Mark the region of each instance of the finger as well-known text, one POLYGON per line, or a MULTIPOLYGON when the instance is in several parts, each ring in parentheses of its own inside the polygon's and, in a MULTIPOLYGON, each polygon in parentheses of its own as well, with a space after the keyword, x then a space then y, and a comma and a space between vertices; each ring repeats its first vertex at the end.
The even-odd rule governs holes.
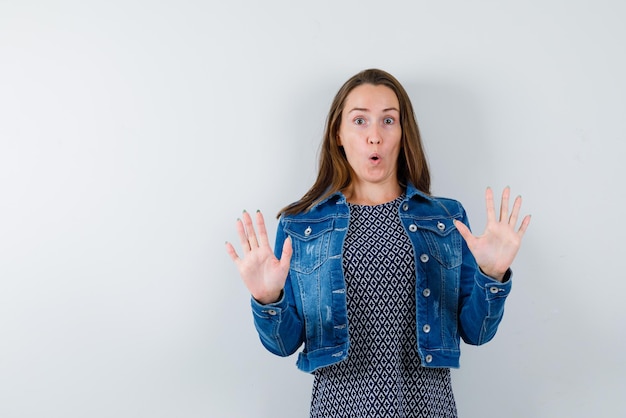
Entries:
POLYGON ((457 220, 453 220, 454 224, 459 232, 463 238, 468 244, 469 246, 470 241, 474 241, 474 237, 469 229, 466 225, 461 222, 457 220))
POLYGON ((530 223, 531 219, 531 215, 526 215, 522 221, 521 225, 518 231, 520 238, 524 235, 530 223))
POLYGON ((485 198, 487 214, 487 220, 488 222, 493 221, 495 221, 495 209, 492 189, 488 186, 485 192, 485 198))
POLYGON ((508 217, 508 210, 510 195, 510 189, 507 185, 503 191, 502 195, 500 213, 500 217, 499 221, 501 222, 506 220, 508 217))
POLYGON ((290 269, 289 268, 291 257, 293 253, 292 242, 290 237, 287 237, 284 242, 282 250, 281 258, 280 259, 280 263, 283 267, 286 270, 290 269))
POLYGON ((240 242, 241 245, 244 252, 245 253, 247 253, 251 250, 250 245, 243 222, 241 219, 237 219, 236 226, 237 231, 240 242))
POLYGON ((256 215, 256 221, 257 225, 258 233, 259 244, 262 246, 269 246, 269 241, 264 221, 264 218, 262 214, 259 210, 257 210, 256 215))
POLYGON ((244 210, 243 215, 243 224, 245 228, 245 231, 249 245, 250 249, 258 248, 258 242, 257 238, 250 214, 244 210))
POLYGON ((237 263, 240 259, 233 246, 230 242, 226 242, 226 250, 228 255, 229 255, 233 262, 237 263))
POLYGON ((517 196, 514 202, 513 208, 509 219, 509 223, 513 228, 516 225, 518 218, 522 202, 522 200, 521 196, 517 196))

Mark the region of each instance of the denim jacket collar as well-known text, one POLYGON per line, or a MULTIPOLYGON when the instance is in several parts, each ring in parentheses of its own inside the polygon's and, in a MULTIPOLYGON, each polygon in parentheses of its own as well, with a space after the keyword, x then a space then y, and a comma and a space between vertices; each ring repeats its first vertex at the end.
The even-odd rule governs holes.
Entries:
MULTIPOLYGON (((340 190, 336 192, 331 194, 322 200, 312 206, 311 209, 314 209, 325 204, 334 199, 336 204, 344 204, 348 201, 345 196, 340 190)), ((413 198, 414 196, 418 196, 433 202, 434 198, 433 197, 417 189, 413 184, 409 182, 405 190, 407 199, 413 198)))

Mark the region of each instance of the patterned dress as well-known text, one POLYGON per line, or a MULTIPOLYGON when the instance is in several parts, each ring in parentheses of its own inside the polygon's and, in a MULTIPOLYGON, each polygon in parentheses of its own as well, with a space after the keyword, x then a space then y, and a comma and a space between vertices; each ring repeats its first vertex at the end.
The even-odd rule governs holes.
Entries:
POLYGON ((450 370, 446 368, 425 368, 421 366, 416 340, 415 269, 412 245, 401 224, 398 207, 405 196, 401 196, 393 201, 375 206, 350 205, 350 223, 344 246, 343 263, 346 285, 350 346, 348 358, 342 362, 317 370, 314 379, 310 416, 328 418, 456 417, 456 407, 450 381, 450 370))

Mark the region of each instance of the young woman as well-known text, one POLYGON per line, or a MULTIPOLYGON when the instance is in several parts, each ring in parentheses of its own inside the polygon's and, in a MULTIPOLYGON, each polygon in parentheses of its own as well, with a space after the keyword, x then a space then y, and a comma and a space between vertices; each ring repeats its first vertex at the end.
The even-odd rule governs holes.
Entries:
POLYGON ((497 215, 492 190, 486 190, 487 224, 483 235, 474 237, 468 228, 466 213, 458 201, 430 196, 430 176, 412 105, 404 88, 393 76, 376 68, 357 73, 342 86, 331 105, 324 134, 317 181, 301 199, 281 210, 274 252, 269 244, 262 213, 256 212, 256 230, 250 215, 246 212, 236 226, 244 256, 240 257, 229 242, 226 247, 252 297, 253 319, 263 345, 274 354, 288 357, 305 344, 297 360, 298 369, 315 374, 310 417, 456 417, 456 408, 450 382, 450 368, 459 366, 460 340, 477 345, 487 343, 495 335, 511 285, 511 266, 531 217, 525 216, 517 228, 522 198, 517 197, 509 213, 509 188, 504 190, 497 215))

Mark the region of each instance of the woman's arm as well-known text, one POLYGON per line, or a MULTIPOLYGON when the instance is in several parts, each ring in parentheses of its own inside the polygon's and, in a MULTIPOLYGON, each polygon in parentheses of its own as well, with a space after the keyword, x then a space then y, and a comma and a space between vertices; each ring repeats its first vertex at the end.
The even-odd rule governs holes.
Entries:
POLYGON ((242 219, 237 221, 236 226, 243 251, 243 258, 239 257, 232 244, 226 243, 228 253, 238 269, 244 283, 250 292, 254 323, 262 343, 270 352, 282 356, 287 356, 296 351, 303 341, 304 327, 295 307, 295 301, 288 274, 292 252, 291 239, 279 228, 276 239, 275 252, 270 247, 263 217, 259 211, 256 215, 256 232, 250 215, 245 211, 242 219))
POLYGON ((462 221, 455 221, 455 225, 464 239, 463 248, 463 262, 461 274, 461 293, 460 297, 459 330, 464 341, 476 345, 483 344, 492 339, 496 332, 504 311, 504 303, 511 289, 511 265, 520 247, 523 236, 530 222, 530 216, 525 216, 518 230, 515 230, 522 202, 520 197, 516 198, 510 216, 508 210, 510 190, 507 186, 503 192, 499 220, 496 216, 492 190, 488 188, 485 195, 487 210, 487 223, 484 233, 477 237, 472 234, 467 226, 467 219, 464 212, 462 221))

